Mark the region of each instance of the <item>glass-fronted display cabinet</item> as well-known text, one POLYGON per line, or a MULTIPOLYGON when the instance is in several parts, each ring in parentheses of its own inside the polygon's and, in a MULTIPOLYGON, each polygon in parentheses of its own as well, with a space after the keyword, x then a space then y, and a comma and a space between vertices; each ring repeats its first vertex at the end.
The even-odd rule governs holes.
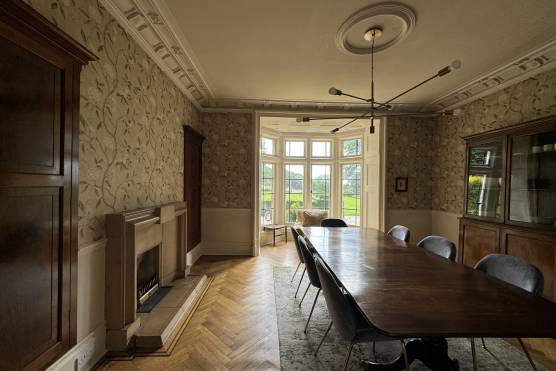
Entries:
POLYGON ((513 221, 552 226, 556 226, 556 131, 545 132, 526 135, 518 135, 510 137, 511 145, 509 199, 508 220, 513 221))
MULTIPOLYGON (((466 157, 465 188, 463 207, 464 215, 459 218, 459 235, 457 261, 466 266, 472 268, 488 254, 507 254, 526 261, 541 270, 545 281, 549 283, 556 283, 556 116, 540 119, 476 134, 465 137, 467 153, 466 157)), ((542 294, 545 298, 556 302, 556 289, 550 284, 545 286, 542 294)), ((556 342, 549 347, 556 350, 556 342)))
POLYGON ((556 228, 556 120, 548 122, 534 122, 529 125, 522 125, 466 138, 467 142, 465 212, 465 217, 502 223, 543 228, 556 228))

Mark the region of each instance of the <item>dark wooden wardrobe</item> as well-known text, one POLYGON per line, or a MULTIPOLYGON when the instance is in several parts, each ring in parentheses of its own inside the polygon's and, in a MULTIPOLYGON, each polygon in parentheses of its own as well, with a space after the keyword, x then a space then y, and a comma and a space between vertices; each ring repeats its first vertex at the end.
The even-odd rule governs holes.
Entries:
POLYGON ((205 137, 189 126, 184 126, 184 199, 187 203, 187 239, 186 244, 187 248, 187 252, 192 250, 195 246, 201 242, 201 210, 202 188, 202 145, 205 137))
POLYGON ((56 28, 24 2, 13 0, 1 0, 0 5, 0 286, 0 370, 44 369, 76 343, 77 238, 79 87, 81 66, 97 57, 56 28))

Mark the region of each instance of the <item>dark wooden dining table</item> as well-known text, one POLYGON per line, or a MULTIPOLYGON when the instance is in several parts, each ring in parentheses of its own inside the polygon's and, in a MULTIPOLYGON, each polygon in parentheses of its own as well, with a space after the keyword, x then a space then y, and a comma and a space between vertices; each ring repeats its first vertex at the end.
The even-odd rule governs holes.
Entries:
MULTIPOLYGON (((419 358, 432 369, 457 369, 457 362, 448 358, 446 337, 556 337, 556 304, 468 267, 431 254, 412 244, 395 239, 376 229, 364 228, 343 228, 303 227, 309 243, 353 298, 360 311, 377 330, 386 335, 396 338, 420 338, 412 344, 408 343, 407 350, 411 359, 419 358)), ((401 358, 392 363, 390 369, 404 369, 404 362, 401 358)), ((384 364, 375 368, 385 370, 384 364)))

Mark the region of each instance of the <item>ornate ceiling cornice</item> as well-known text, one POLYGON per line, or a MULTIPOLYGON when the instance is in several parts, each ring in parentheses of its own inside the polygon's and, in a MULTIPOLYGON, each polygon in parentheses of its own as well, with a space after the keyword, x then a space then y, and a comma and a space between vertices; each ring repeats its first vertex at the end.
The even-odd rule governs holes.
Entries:
MULTIPOLYGON (((325 112, 338 111, 363 111, 367 105, 365 103, 304 101, 255 98, 251 99, 232 99, 215 97, 202 70, 184 36, 178 33, 179 29, 164 2, 157 3, 153 0, 101 0, 103 5, 172 80, 192 101, 200 109, 241 109, 311 111, 325 112)), ((420 107, 426 110, 438 110, 453 109, 490 94, 540 73, 556 67, 556 37, 514 60, 479 77, 420 107)), ((414 110, 419 107, 395 106, 396 111, 414 110)))
POLYGON ((268 100, 262 99, 225 99, 227 98, 217 99, 211 99, 208 103, 207 108, 232 108, 241 109, 248 108, 260 110, 280 110, 330 112, 345 111, 354 111, 358 112, 363 111, 370 105, 364 103, 326 102, 310 101, 282 100, 272 99, 268 100))
POLYGON ((213 95, 191 52, 176 35, 174 27, 161 12, 158 5, 153 0, 101 0, 101 3, 170 78, 191 100, 199 108, 203 107, 213 95))
POLYGON ((547 71, 556 67, 556 38, 553 38, 539 47, 535 48, 524 55, 506 64, 494 69, 479 77, 432 101, 428 107, 433 106, 442 109, 453 109, 461 106, 527 79, 542 72, 547 71))

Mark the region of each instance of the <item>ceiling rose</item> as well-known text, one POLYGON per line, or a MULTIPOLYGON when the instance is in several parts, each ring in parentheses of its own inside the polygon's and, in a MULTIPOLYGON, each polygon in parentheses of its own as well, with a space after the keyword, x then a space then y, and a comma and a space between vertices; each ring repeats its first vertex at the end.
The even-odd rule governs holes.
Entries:
POLYGON ((368 42, 364 39, 363 35, 371 28, 377 28, 381 29, 382 33, 381 37, 377 39, 374 48, 375 53, 386 49, 398 43, 408 36, 414 28, 416 24, 416 15, 414 11, 406 5, 399 3, 382 3, 363 8, 352 15, 341 25, 336 34, 336 42, 340 50, 349 54, 364 55, 371 54, 371 49, 368 42))

